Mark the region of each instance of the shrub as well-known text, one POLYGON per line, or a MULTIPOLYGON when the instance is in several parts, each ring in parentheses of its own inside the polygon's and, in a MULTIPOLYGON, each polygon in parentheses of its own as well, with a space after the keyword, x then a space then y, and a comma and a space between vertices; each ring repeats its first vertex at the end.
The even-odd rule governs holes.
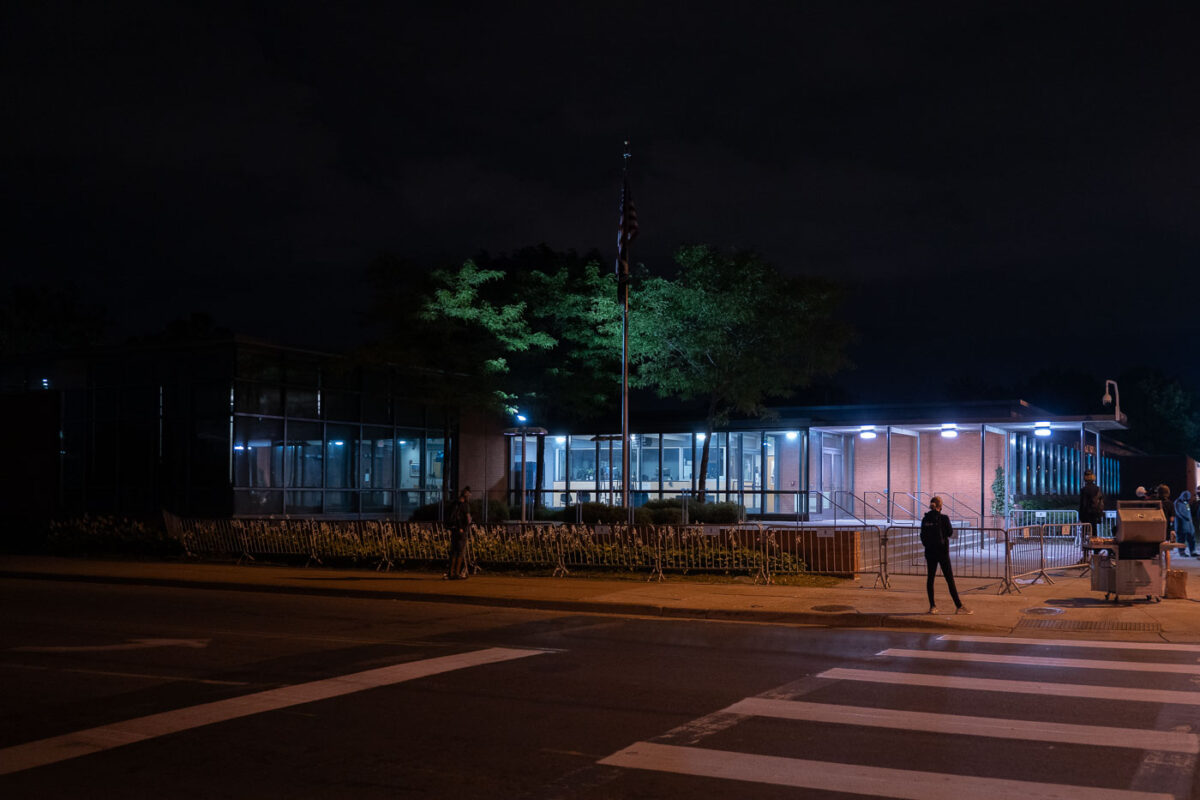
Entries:
POLYGON ((725 502, 723 503, 701 503, 689 504, 688 512, 690 521, 706 524, 732 524, 740 521, 744 513, 744 507, 735 503, 725 502))
POLYGON ((101 555, 108 554, 173 556, 183 554, 183 547, 179 541, 169 536, 161 522, 152 523, 110 516, 90 516, 86 514, 81 517, 52 521, 47 536, 47 550, 54 555, 101 555))

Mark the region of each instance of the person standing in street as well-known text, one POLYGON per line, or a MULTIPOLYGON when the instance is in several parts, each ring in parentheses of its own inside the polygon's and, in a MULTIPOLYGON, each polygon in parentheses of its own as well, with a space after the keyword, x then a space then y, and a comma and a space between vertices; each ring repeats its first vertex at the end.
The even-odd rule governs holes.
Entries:
MULTIPOLYGON (((1088 469, 1084 473, 1084 485, 1080 492, 1079 509, 1078 513, 1080 522, 1090 524, 1091 526, 1090 536, 1095 537, 1100 535, 1100 530, 1104 517, 1104 499, 1103 494, 1096 482, 1094 470, 1088 469)), ((1085 545, 1083 553, 1085 562, 1089 554, 1085 545)), ((1084 545, 1088 543, 1083 541, 1084 545)))
POLYGON ((448 523, 450 530, 450 548, 448 569, 445 578, 450 580, 467 579, 467 575, 465 554, 471 521, 470 502, 471 488, 465 485, 460 492, 449 514, 448 523))
POLYGON ((930 509, 922 518, 920 537, 924 548, 927 567, 927 581, 926 585, 930 614, 938 613, 934 597, 934 584, 936 572, 940 565, 952 599, 956 607, 956 613, 967 614, 973 613, 963 605, 958 595, 951 567, 949 547, 950 540, 955 534, 949 517, 942 513, 942 500, 939 495, 930 499, 930 509))
POLYGON ((1195 522, 1190 503, 1191 493, 1185 490, 1179 496, 1174 503, 1175 517, 1175 528, 1178 541, 1186 544, 1187 555, 1196 557, 1195 528, 1195 522))

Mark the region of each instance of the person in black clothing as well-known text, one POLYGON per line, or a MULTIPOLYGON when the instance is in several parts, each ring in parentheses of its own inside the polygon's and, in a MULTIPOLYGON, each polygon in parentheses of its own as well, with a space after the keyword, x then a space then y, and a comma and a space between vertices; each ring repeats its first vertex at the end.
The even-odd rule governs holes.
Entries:
MULTIPOLYGON (((1093 470, 1089 469, 1084 471, 1084 479, 1085 483, 1080 492, 1079 509, 1079 519, 1081 523, 1087 523, 1091 525, 1090 536, 1099 536, 1101 524, 1104 518, 1104 497, 1096 482, 1096 477, 1093 470)), ((1084 546, 1083 557, 1086 562, 1088 556, 1087 542, 1083 541, 1084 546)))
POLYGON ((934 581, 937 569, 940 565, 952 599, 956 607, 956 613, 963 614, 973 613, 962 604, 958 595, 952 572, 949 553, 949 541, 955 535, 950 519, 942 513, 942 499, 938 496, 933 496, 930 502, 930 510, 924 515, 921 525, 921 541, 924 548, 927 567, 927 592, 931 614, 937 613, 934 597, 934 581))
POLYGON ((450 531, 450 548, 448 570, 445 578, 451 580, 467 578, 465 554, 466 546, 469 535, 469 529, 472 522, 469 503, 471 491, 469 486, 465 486, 460 492, 456 501, 451 509, 448 520, 450 531))
POLYGON ((1167 521, 1168 536, 1171 541, 1176 541, 1174 534, 1176 528, 1175 523, 1175 510, 1174 505, 1170 498, 1170 490, 1168 485, 1164 484, 1159 484, 1156 488, 1155 492, 1156 498, 1160 501, 1163 513, 1167 521))

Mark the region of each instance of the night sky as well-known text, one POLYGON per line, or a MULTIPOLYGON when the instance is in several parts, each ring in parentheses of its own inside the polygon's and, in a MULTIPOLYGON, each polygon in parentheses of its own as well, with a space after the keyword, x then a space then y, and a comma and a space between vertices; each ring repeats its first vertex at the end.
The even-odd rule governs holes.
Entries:
POLYGON ((1005 385, 1040 367, 1066 366, 1110 377, 1135 364, 1155 365, 1196 386, 1190 343, 1199 324, 1200 55, 1196 12, 1188 4, 1102 3, 389 3, 366 8, 300 1, 269 12, 213 3, 36 3, 7 4, 0 14, 6 211, 0 238, 6 283, 70 282, 109 308, 117 336, 149 332, 196 310, 210 313, 222 326, 280 343, 337 350, 364 340, 365 266, 382 251, 434 266, 537 244, 614 256, 622 140, 632 139, 631 181, 642 228, 632 254, 654 272, 672 272, 671 252, 684 241, 753 249, 783 269, 837 277, 852 287, 847 312, 860 331, 847 384, 864 397, 906 396, 956 376, 1005 385))

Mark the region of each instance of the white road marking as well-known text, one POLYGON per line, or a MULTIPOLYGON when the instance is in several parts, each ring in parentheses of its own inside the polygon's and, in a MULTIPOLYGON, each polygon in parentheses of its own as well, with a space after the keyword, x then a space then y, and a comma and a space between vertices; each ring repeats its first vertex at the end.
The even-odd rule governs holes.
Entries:
POLYGON ((1094 669, 1137 672, 1153 672, 1187 674, 1200 674, 1200 664, 1143 663, 1127 661, 1116 661, 976 653, 898 649, 886 649, 876 655, 910 658, 966 662, 1083 669, 1094 669))
POLYGON ((1049 682, 986 679, 916 673, 895 672, 879 670, 836 668, 817 674, 821 678, 953 689, 1017 693, 1056 697, 1072 697, 1143 702, 1163 704, 1200 705, 1200 692, 1083 685, 1049 682))
POLYGON ((845 793, 913 800, 959 800, 978 797, 1015 797, 1024 800, 1174 800, 1172 795, 1095 787, 1044 783, 875 767, 862 765, 817 761, 642 742, 638 742, 598 762, 605 765, 845 793))
POLYGON ((1200 752, 1200 738, 1194 733, 1071 724, 988 717, 968 716, 906 711, 882 708, 778 700, 756 697, 745 699, 725 709, 729 713, 786 719, 1000 738, 1070 743, 1093 746, 1102 746, 1164 751, 1194 754, 1200 752))
POLYGON ((1143 643, 1135 642, 1118 642, 1079 640, 1058 640, 1030 638, 976 636, 972 635, 948 635, 937 636, 940 641, 950 641, 984 643, 1018 644, 1027 645, 1061 647, 1082 647, 1086 648, 1192 652, 1200 652, 1200 645, 1193 644, 1150 642, 1143 643))
POLYGON ((184 647, 198 649, 207 647, 210 639, 150 639, 132 639, 123 644, 78 646, 25 646, 10 648, 10 652, 47 653, 62 653, 133 650, 162 647, 184 647))
POLYGON ((251 715, 330 698, 455 670, 543 654, 543 650, 500 648, 490 649, 403 663, 178 709, 15 746, 0 750, 0 775, 7 774, 173 733, 251 715))

